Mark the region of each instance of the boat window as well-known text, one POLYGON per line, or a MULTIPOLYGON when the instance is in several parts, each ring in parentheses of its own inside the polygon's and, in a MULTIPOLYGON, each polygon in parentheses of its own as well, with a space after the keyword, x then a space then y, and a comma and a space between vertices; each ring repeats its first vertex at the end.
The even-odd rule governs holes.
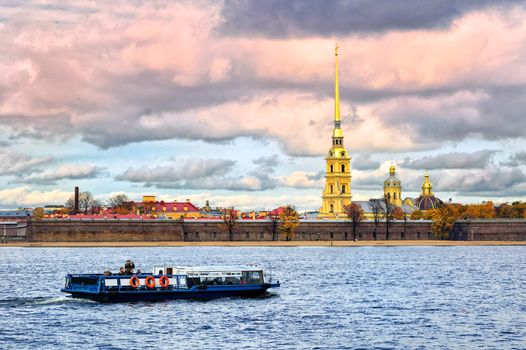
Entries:
POLYGON ((166 268, 166 274, 168 275, 172 275, 173 273, 173 268, 166 268))
POLYGON ((246 271, 248 272, 243 272, 243 279, 245 282, 246 283, 262 283, 262 275, 261 271, 246 271))
POLYGON ((224 282, 225 284, 229 285, 238 284, 240 283, 240 279, 237 277, 232 277, 228 276, 230 277, 225 277, 224 282))

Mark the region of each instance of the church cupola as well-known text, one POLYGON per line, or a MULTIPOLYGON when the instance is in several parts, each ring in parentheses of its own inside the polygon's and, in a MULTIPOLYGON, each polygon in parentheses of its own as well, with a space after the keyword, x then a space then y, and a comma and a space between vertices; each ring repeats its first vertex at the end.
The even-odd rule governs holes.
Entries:
POLYGON ((433 194, 431 181, 430 183, 429 179, 429 175, 426 171, 425 176, 425 178, 424 182, 422 186, 422 196, 432 196, 433 194))
POLYGON ((401 191, 402 191, 401 182, 396 176, 396 168, 392 163, 389 169, 389 176, 384 182, 384 196, 388 201, 394 205, 398 206, 402 206, 401 191))

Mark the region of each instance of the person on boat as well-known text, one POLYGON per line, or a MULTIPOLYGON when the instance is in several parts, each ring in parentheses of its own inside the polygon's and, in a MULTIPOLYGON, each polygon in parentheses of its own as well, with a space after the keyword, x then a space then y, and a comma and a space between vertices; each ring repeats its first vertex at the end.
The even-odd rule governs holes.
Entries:
POLYGON ((119 275, 125 275, 126 272, 125 271, 124 267, 120 267, 119 271, 119 275))
POLYGON ((134 261, 128 260, 125 263, 125 270, 126 274, 133 274, 134 272, 135 266, 133 262, 134 261))

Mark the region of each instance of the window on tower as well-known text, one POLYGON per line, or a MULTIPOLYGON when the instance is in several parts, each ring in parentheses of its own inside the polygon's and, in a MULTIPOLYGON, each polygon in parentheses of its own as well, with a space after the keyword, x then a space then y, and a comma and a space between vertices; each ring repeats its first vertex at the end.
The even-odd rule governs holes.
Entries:
POLYGON ((346 193, 346 185, 342 185, 342 193, 346 193))
POLYGON ((331 183, 330 188, 330 192, 332 195, 333 191, 333 186, 331 183))
POLYGON ((395 193, 397 192, 393 193, 393 197, 395 201, 397 198, 397 194, 395 193))
POLYGON ((330 204, 330 207, 329 212, 332 213, 334 212, 334 205, 332 204, 330 204))
POLYGON ((341 172, 343 172, 344 174, 345 170, 345 166, 343 163, 341 166, 341 172))
POLYGON ((330 172, 332 173, 334 170, 333 164, 331 164, 330 167, 330 172))

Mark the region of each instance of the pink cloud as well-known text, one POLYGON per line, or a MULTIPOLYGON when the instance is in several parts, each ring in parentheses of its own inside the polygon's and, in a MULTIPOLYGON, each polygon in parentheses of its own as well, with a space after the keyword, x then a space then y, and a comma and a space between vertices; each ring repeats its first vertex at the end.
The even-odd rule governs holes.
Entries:
MULTIPOLYGON (((123 1, 100 3, 78 2, 71 11, 39 11, 33 8, 21 8, 19 12, 8 10, 9 21, 0 27, 0 39, 5 44, 0 54, 0 115, 9 116, 8 125, 18 125, 20 131, 37 119, 58 118, 70 120, 70 135, 78 133, 87 141, 105 147, 148 139, 190 138, 214 141, 242 136, 267 137, 279 140, 288 154, 320 155, 326 152, 332 117, 332 100, 328 97, 320 97, 319 91, 331 91, 333 78, 333 48, 336 38, 316 37, 277 39, 223 36, 218 29, 222 22, 220 5, 205 6, 201 3, 185 2, 162 7, 150 2, 135 6, 123 1), (204 93, 195 92, 189 101, 176 94, 182 89, 211 89, 218 83, 218 89, 232 89, 241 95, 225 100, 216 97, 227 91, 216 91, 210 101, 204 101, 204 93), (315 91, 305 92, 312 84, 323 87, 315 91), (297 84, 299 91, 281 86, 297 84), (116 136, 123 138, 112 143, 116 136), (112 134, 117 129, 122 135, 112 134)), ((372 36, 351 35, 338 39, 341 47, 340 79, 342 86, 374 91, 413 91, 485 84, 489 86, 526 83, 526 12, 522 9, 468 13, 443 30, 394 31, 372 36)), ((427 99, 398 97, 381 101, 357 103, 361 119, 345 126, 348 143, 354 149, 403 150, 435 146, 436 139, 427 145, 409 125, 392 123, 395 115, 413 108, 418 111, 441 108, 441 103, 457 96, 454 92, 451 96, 427 99), (403 134, 395 131, 406 128, 403 134)), ((459 111, 467 118, 477 118, 477 101, 459 111)), ((351 102, 356 103, 352 96, 341 95, 346 117, 351 115, 351 102)), ((44 127, 54 128, 53 123, 45 123, 44 127)))

